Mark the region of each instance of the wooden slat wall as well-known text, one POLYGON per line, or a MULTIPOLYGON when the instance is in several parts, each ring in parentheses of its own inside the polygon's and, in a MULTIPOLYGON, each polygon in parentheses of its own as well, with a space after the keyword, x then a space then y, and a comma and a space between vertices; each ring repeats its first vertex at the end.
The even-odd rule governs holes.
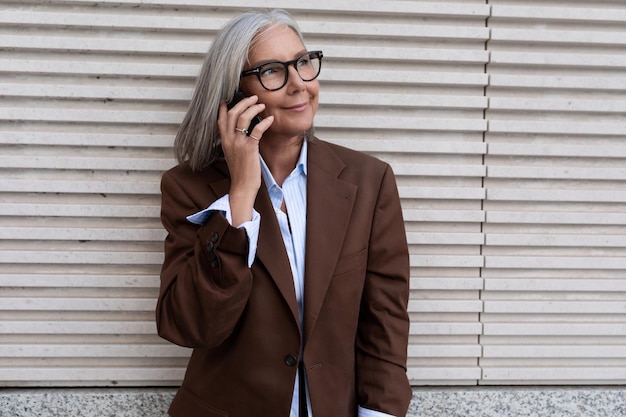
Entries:
POLYGON ((0 159, 3 179, 0 183, 0 384, 5 386, 174 385, 181 380, 189 351, 161 341, 155 334, 153 315, 164 234, 159 221, 159 175, 173 164, 171 146, 177 125, 182 119, 203 55, 216 31, 235 13, 259 6, 285 7, 296 15, 311 48, 325 50, 321 103, 316 125, 320 137, 368 152, 390 161, 398 175, 412 253, 413 279, 410 377, 417 385, 431 380, 473 383, 478 379, 480 290, 482 200, 486 192, 482 189, 486 98, 484 97, 488 6, 479 0, 460 3, 322 1, 216 1, 166 0, 140 1, 67 1, 7 1, 0 5, 0 96, 0 159))
POLYGON ((216 30, 237 12, 256 7, 282 7, 294 12, 311 48, 325 50, 317 128, 319 137, 376 155, 392 164, 398 178, 411 253, 412 277, 409 375, 414 385, 450 385, 524 383, 589 383, 626 380, 620 347, 626 344, 624 257, 626 214, 624 41, 625 5, 621 2, 468 0, 452 2, 394 1, 355 1, 57 0, 13 0, 0 4, 0 386, 137 386, 178 385, 190 351, 167 344, 156 336, 153 315, 164 234, 158 218, 160 173, 174 164, 171 149, 173 136, 185 110, 203 56, 216 30))
POLYGON ((484 305, 481 367, 483 384, 591 384, 624 383, 626 379, 626 163, 626 48, 626 4, 622 1, 521 1, 489 0, 492 7, 489 23, 491 38, 488 44, 491 57, 487 70, 490 76, 487 145, 485 188, 487 192, 485 234, 484 305))

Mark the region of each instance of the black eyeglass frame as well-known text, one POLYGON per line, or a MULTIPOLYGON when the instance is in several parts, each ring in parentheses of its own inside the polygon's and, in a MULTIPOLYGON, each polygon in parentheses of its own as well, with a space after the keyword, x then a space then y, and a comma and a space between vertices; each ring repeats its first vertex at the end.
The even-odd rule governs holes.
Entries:
POLYGON ((320 49, 315 51, 308 51, 304 53, 297 58, 286 62, 276 61, 267 62, 248 70, 242 72, 240 76, 241 78, 252 75, 256 75, 262 87, 269 91, 276 91, 281 89, 287 84, 289 73, 289 66, 293 65, 301 79, 306 82, 311 81, 317 78, 321 72, 323 53, 320 49), (272 89, 266 87, 261 80, 261 68, 271 64, 282 64, 285 69, 285 76, 283 84, 280 87, 272 89), (297 68, 297 62, 307 55, 310 56, 314 55, 314 58, 319 59, 319 68, 316 75, 312 78, 308 79, 304 79, 297 68))

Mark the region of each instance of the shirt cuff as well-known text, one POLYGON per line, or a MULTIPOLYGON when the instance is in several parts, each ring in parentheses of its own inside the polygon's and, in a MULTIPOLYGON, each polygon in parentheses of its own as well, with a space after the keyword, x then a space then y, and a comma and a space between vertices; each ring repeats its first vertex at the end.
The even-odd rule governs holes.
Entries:
MULTIPOLYGON (((217 211, 221 212, 232 227, 232 217, 230 208, 229 195, 227 194, 214 202, 207 208, 186 217, 189 222, 199 225, 204 224, 210 216, 212 212, 217 211)), ((236 228, 244 228, 248 237, 249 247, 247 259, 248 267, 251 267, 256 255, 257 244, 260 225, 260 215, 257 211, 253 209, 251 220, 243 223, 236 228)))
POLYGON ((394 417, 392 415, 372 410, 359 406, 358 407, 358 417, 394 417))

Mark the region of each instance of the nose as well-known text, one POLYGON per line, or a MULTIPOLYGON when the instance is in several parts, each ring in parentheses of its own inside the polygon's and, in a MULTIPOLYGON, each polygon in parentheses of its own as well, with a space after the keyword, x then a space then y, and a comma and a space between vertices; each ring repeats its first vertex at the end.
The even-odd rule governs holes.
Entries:
POLYGON ((289 71, 288 75, 287 86, 290 90, 297 91, 301 91, 304 87, 305 83, 300 76, 296 68, 297 63, 293 63, 295 64, 289 66, 288 71, 289 71))

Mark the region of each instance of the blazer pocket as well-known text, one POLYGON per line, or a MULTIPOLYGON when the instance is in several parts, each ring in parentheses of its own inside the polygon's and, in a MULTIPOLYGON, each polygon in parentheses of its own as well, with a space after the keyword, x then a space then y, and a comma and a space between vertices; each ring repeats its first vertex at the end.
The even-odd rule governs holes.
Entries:
POLYGON ((355 253, 343 256, 338 260, 334 275, 335 277, 349 273, 362 268, 365 269, 367 262, 367 256, 368 252, 367 248, 355 253))
POLYGON ((229 413, 216 408, 208 404, 191 391, 184 386, 181 386, 178 391, 171 405, 171 411, 175 411, 177 410, 183 412, 179 415, 201 415, 204 417, 229 417, 229 413))

